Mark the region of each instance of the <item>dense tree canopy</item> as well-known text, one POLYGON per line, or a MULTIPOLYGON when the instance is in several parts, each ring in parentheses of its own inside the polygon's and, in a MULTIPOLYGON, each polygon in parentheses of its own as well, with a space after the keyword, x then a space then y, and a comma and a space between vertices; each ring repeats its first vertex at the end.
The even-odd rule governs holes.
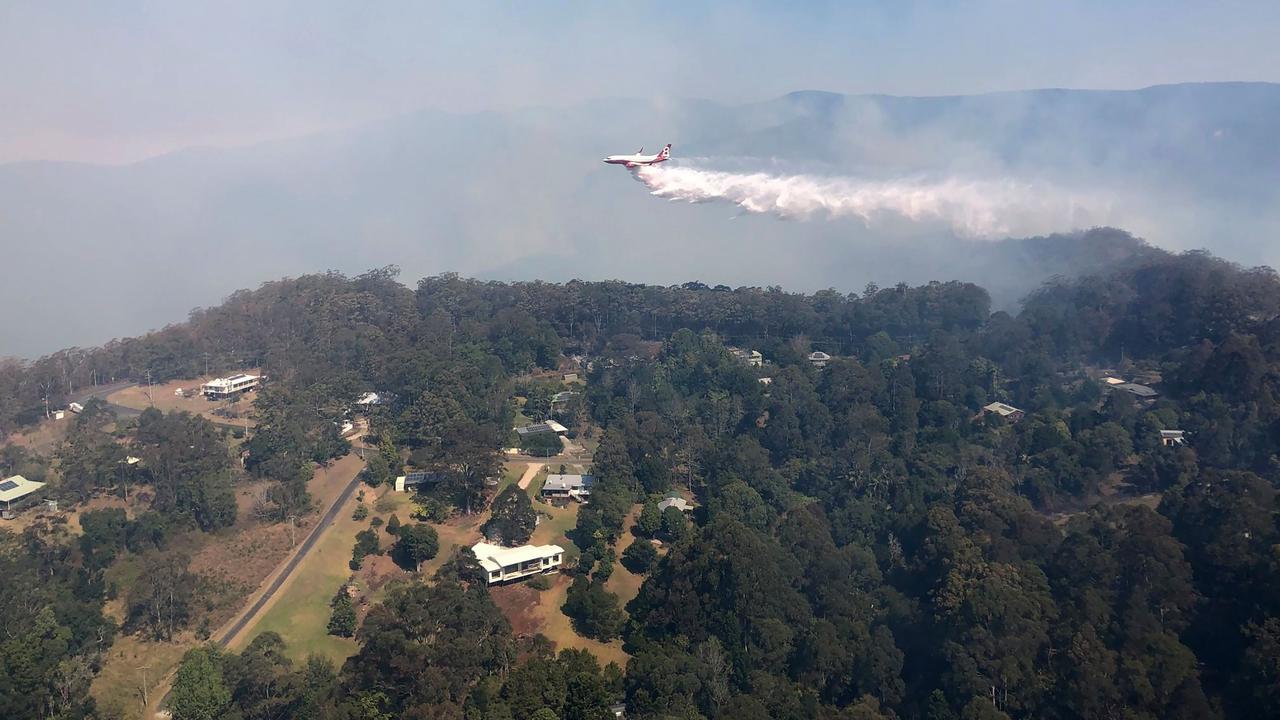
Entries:
MULTIPOLYGON (((347 450, 336 430, 357 394, 374 388, 397 398, 368 412, 381 483, 405 465, 432 475, 419 500, 473 515, 495 501, 489 531, 508 543, 528 540, 529 498, 511 489, 491 498, 521 387, 532 417, 550 413, 545 372, 581 357, 580 418, 591 439, 596 484, 568 536, 578 552, 563 607, 580 633, 603 640, 621 636, 631 659, 626 668, 602 668, 583 653, 551 654, 544 638, 515 638, 468 551, 453 555, 435 577, 393 586, 358 627, 359 652, 338 672, 318 660, 295 669, 268 635, 237 656, 211 649, 189 656, 180 675, 192 718, 211 711, 248 717, 597 718, 623 699, 632 718, 1248 718, 1274 715, 1280 651, 1280 318, 1280 283, 1269 269, 1241 269, 1204 254, 1152 255, 1103 275, 1053 282, 1027 299, 1021 313, 992 313, 983 289, 957 282, 801 295, 770 288, 655 287, 614 282, 495 283, 439 275, 406 289, 390 268, 350 279, 332 273, 267 284, 158 334, 0 371, 0 430, 32 421, 47 395, 89 366, 123 377, 192 377, 204 351, 268 367, 273 385, 259 396, 260 427, 246 442, 245 472, 272 480, 280 507, 303 501, 311 468, 347 450), (623 608, 606 586, 618 555, 645 577, 637 597, 623 608), (695 501, 692 513, 656 505, 672 491, 695 501), (768 364, 752 367, 735 348, 758 349, 768 364), (1018 412, 988 412, 995 401, 1018 412)), ((24 593, 49 580, 39 603, 23 605, 19 633, 0 645, 8 716, 87 715, 86 671, 112 634, 101 613, 104 569, 128 552, 140 554, 142 574, 126 594, 127 627, 165 638, 180 630, 192 612, 182 556, 165 547, 171 522, 215 531, 235 521, 230 485, 239 477, 222 431, 195 417, 147 411, 133 426, 88 406, 58 456, 53 485, 72 500, 121 485, 121 456, 139 451, 154 498, 151 514, 85 513, 80 538, 48 524, 11 539, 4 559, 24 593)), ((426 524, 398 526, 393 554, 408 568, 435 554, 440 540, 426 524)), ((355 555, 379 550, 379 532, 366 530, 355 555)), ((29 466, 31 457, 6 449, 5 463, 29 466)))

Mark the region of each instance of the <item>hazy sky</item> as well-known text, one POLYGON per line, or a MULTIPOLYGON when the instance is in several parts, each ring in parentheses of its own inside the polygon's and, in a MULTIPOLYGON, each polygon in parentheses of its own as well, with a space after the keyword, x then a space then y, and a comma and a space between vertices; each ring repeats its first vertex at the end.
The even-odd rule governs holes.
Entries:
POLYGON ((1166 0, 1041 2, 1030 0, 803 2, 590 2, 482 3, 360 2, 63 2, 0 0, 0 162, 39 159, 128 162, 190 145, 235 145, 335 128, 422 108, 466 110, 546 105, 617 96, 700 97, 732 103, 764 99, 798 89, 899 94, 956 94, 1039 87, 1133 88, 1162 83, 1207 80, 1280 80, 1280 2, 1173 2, 1166 0))

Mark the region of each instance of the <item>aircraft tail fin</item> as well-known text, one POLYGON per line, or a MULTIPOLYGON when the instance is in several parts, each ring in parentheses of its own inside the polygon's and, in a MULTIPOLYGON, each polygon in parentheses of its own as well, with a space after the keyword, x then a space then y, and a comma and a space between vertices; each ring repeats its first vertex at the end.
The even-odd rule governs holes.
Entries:
POLYGON ((668 143, 659 154, 657 160, 662 161, 669 159, 672 145, 668 143))

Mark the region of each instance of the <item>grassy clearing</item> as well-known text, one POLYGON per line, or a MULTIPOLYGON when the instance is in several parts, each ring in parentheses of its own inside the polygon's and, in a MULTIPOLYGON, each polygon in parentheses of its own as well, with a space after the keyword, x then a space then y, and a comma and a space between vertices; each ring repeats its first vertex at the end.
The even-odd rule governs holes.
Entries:
POLYGON ((432 525, 437 531, 439 539, 439 551, 436 557, 424 563, 421 569, 421 577, 431 578, 457 548, 463 546, 469 547, 482 539, 480 528, 489 516, 487 512, 475 514, 471 516, 459 515, 444 523, 432 525))
MULTIPOLYGON (((244 394, 233 400, 211 401, 198 394, 199 386, 213 377, 182 380, 153 386, 150 390, 144 385, 125 388, 112 393, 105 398, 108 402, 136 410, 144 410, 152 406, 164 412, 186 412, 203 417, 220 427, 232 430, 251 430, 256 425, 253 393, 244 394), (175 396, 175 389, 193 393, 191 397, 175 396), (215 410, 230 411, 226 416, 215 414, 215 410)), ((234 441, 232 447, 237 447, 243 441, 234 441)), ((249 370, 248 374, 259 374, 257 370, 249 370)))
POLYGON ((241 650, 261 632, 274 631, 285 640, 288 655, 296 661, 302 661, 312 653, 328 656, 338 666, 358 649, 354 640, 327 635, 327 626, 330 614, 330 601, 351 574, 348 566, 356 533, 367 527, 369 523, 352 520, 351 515, 358 502, 353 497, 343 506, 333 524, 297 568, 256 622, 245 628, 230 646, 234 650, 241 650))
POLYGON ((495 495, 503 490, 509 485, 517 483, 530 463, 522 462, 508 462, 504 464, 503 472, 498 485, 495 489, 495 495))
POLYGON ((91 684, 91 693, 101 709, 121 709, 123 717, 140 717, 144 710, 142 685, 145 668, 149 699, 154 702, 161 680, 176 667, 187 650, 200 644, 192 637, 188 637, 185 642, 165 643, 155 643, 143 641, 133 636, 119 636, 107 654, 103 667, 91 684))
MULTIPOLYGON (((255 622, 244 629, 232 642, 231 649, 241 650, 260 632, 275 631, 285 640, 290 657, 300 662, 313 652, 329 657, 338 665, 357 650, 354 640, 327 635, 327 626, 330 613, 329 602, 351 573, 348 565, 357 532, 368 527, 368 520, 359 523, 350 517, 358 503, 356 493, 340 510, 333 524, 264 609, 255 622)), ((327 511, 349 481, 363 466, 363 461, 353 453, 317 472, 309 486, 319 510, 327 511)), ((372 506, 375 493, 365 488, 366 505, 372 506)), ((300 531, 296 540, 301 543, 303 535, 300 531)), ((281 532, 288 532, 281 524, 281 532)))
POLYGON ((603 664, 615 662, 624 669, 630 656, 623 650, 621 640, 617 639, 607 644, 581 636, 573 628, 570 618, 563 613, 561 609, 567 597, 567 591, 571 581, 568 575, 559 575, 551 589, 541 593, 534 613, 541 621, 540 632, 553 642, 558 649, 571 648, 588 650, 603 664))
POLYGON ((646 576, 633 574, 623 566, 621 561, 622 553, 634 542, 649 542, 638 538, 632 534, 631 530, 639 513, 643 506, 637 503, 630 510, 623 523, 624 531, 615 548, 618 558, 614 564, 613 570, 605 585, 607 590, 619 596, 620 602, 624 606, 637 595, 646 576))
MULTIPOLYGON (((578 548, 566 535, 576 524, 579 505, 574 502, 563 509, 536 500, 533 507, 543 516, 530 540, 531 544, 537 545, 546 544, 557 544, 567 548, 575 556, 578 552, 578 548)), ((539 489, 545 480, 544 476, 530 484, 531 495, 536 495, 535 488, 539 489)))

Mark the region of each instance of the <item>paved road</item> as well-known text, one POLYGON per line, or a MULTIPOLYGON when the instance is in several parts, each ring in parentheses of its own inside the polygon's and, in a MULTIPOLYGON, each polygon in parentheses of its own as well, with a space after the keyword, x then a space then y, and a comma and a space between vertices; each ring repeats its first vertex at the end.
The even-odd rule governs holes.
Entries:
POLYGON ((265 604, 271 599, 316 543, 360 484, 359 474, 357 473, 305 540, 299 549, 253 605, 218 639, 218 643, 225 646, 232 640, 254 619, 265 604))
POLYGON ((104 401, 110 409, 114 411, 119 418, 130 418, 141 414, 140 410, 107 401, 107 397, 111 394, 124 389, 134 386, 138 383, 123 381, 90 388, 84 388, 72 397, 72 401, 83 404, 91 398, 97 398, 104 401))

